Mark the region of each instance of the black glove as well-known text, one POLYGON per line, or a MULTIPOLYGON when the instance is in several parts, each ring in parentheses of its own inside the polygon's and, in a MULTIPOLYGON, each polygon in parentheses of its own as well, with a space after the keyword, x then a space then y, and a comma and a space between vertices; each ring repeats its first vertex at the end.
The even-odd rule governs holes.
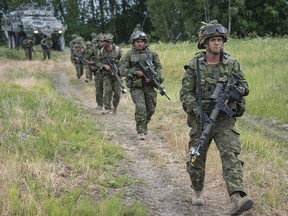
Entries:
POLYGON ((239 89, 235 87, 235 88, 230 89, 229 94, 229 101, 239 101, 242 94, 240 89, 239 89))

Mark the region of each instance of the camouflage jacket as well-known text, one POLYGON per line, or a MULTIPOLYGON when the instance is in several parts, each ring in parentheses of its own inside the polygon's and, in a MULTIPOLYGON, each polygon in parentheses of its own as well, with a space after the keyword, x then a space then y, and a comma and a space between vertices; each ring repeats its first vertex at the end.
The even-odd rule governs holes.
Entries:
MULTIPOLYGON (((108 58, 111 62, 111 60, 118 66, 120 58, 123 56, 122 51, 118 45, 112 44, 113 46, 113 48, 111 52, 109 52, 103 47, 100 51, 99 55, 97 56, 96 57, 96 65, 104 74, 105 75, 111 75, 111 73, 107 71, 103 68, 104 64, 109 65, 107 60, 105 59, 108 58)), ((119 72, 120 74, 120 71, 119 72)))
POLYGON ((24 49, 31 49, 33 47, 34 43, 35 42, 31 39, 25 39, 24 41, 23 39, 22 45, 24 49))
MULTIPOLYGON (((236 74, 239 78, 237 82, 236 86, 244 90, 243 95, 240 100, 241 101, 228 102, 228 106, 233 110, 236 116, 240 116, 244 113, 245 109, 245 101, 244 96, 249 95, 249 87, 241 67, 237 60, 230 57, 228 53, 223 53, 221 58, 221 62, 215 66, 208 65, 204 57, 206 52, 202 52, 199 54, 199 65, 201 78, 202 100, 203 111, 208 114, 212 111, 214 105, 210 99, 215 89, 218 82, 226 85, 230 76, 232 72, 236 74)), ((180 99, 182 103, 182 107, 186 113, 191 114, 197 116, 199 115, 198 96, 197 78, 196 71, 196 67, 197 57, 195 57, 184 66, 185 71, 182 80, 182 87, 180 91, 180 99)))
POLYGON ((51 38, 45 38, 41 40, 41 45, 42 49, 51 49, 53 46, 53 42, 51 38))
POLYGON ((164 79, 162 71, 162 66, 157 53, 146 47, 145 49, 141 50, 136 50, 133 48, 128 51, 121 59, 120 62, 120 66, 119 68, 121 72, 125 77, 126 75, 126 83, 127 87, 132 88, 138 88, 145 87, 145 83, 144 83, 142 78, 137 77, 137 71, 142 71, 142 69, 139 64, 138 61, 140 61, 142 65, 147 66, 146 59, 150 59, 153 65, 153 69, 155 70, 156 74, 156 78, 161 84, 164 80, 164 79))

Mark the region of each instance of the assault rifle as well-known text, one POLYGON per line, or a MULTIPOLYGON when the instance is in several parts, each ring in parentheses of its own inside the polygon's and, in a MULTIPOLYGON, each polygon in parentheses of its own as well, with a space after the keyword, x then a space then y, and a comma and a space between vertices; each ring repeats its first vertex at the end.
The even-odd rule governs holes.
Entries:
POLYGON ((77 57, 73 57, 73 59, 77 62, 75 63, 82 64, 89 64, 89 62, 85 57, 81 56, 77 57))
POLYGON ((119 76, 119 71, 114 61, 109 59, 108 57, 105 57, 106 60, 111 69, 112 75, 113 76, 115 77, 118 83, 120 83, 121 87, 121 90, 122 94, 125 94, 127 91, 122 81, 119 76))
MULTIPOLYGON (((195 147, 191 147, 189 151, 190 158, 189 163, 189 165, 194 166, 193 164, 196 160, 199 155, 200 155, 199 151, 202 146, 204 145, 207 140, 207 138, 210 133, 212 129, 213 124, 216 120, 220 111, 222 111, 226 113, 230 118, 233 117, 234 113, 231 109, 227 104, 229 100, 229 93, 230 89, 234 87, 236 83, 236 79, 233 77, 238 75, 234 74, 231 74, 231 75, 226 86, 224 87, 222 83, 217 83, 216 87, 212 95, 211 96, 211 100, 213 100, 215 104, 213 110, 212 110, 210 115, 206 117, 204 127, 203 125, 202 131, 198 140, 198 144, 196 148, 195 147)), ((202 121, 201 118, 200 121, 202 121)))
POLYGON ((145 78, 147 78, 151 80, 156 88, 157 88, 162 96, 166 96, 167 98, 167 99, 171 100, 167 94, 165 89, 163 86, 162 88, 160 84, 157 80, 156 77, 156 73, 153 68, 152 66, 153 64, 150 60, 146 60, 147 67, 145 67, 138 59, 138 62, 144 74, 145 78))

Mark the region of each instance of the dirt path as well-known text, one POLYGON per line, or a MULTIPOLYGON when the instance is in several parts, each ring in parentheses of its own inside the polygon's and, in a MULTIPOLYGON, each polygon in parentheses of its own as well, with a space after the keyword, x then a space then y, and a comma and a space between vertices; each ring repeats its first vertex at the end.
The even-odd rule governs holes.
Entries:
MULTIPOLYGON (((186 172, 185 161, 180 156, 175 154, 175 151, 168 146, 153 131, 149 131, 148 138, 144 141, 138 140, 135 130, 135 122, 132 116, 124 114, 125 106, 135 106, 130 103, 120 103, 119 110, 117 115, 102 115, 100 111, 95 110, 95 99, 94 92, 88 94, 79 90, 84 85, 94 89, 94 84, 85 84, 84 80, 79 80, 79 84, 73 85, 70 84, 69 77, 65 72, 65 65, 57 65, 57 72, 54 81, 55 86, 58 92, 66 97, 75 101, 86 108, 91 113, 91 117, 98 121, 103 127, 103 132, 111 142, 119 144, 123 149, 126 156, 122 162, 123 172, 140 180, 125 189, 125 201, 129 202, 134 198, 143 202, 148 206, 151 216, 179 216, 188 215, 211 216, 224 215, 228 210, 228 205, 229 201, 225 192, 225 186, 218 183, 213 178, 206 180, 206 184, 204 193, 206 198, 206 203, 205 207, 195 207, 191 205, 191 194, 190 181, 186 172)), ((121 100, 125 100, 125 97, 130 97, 129 93, 121 100)))

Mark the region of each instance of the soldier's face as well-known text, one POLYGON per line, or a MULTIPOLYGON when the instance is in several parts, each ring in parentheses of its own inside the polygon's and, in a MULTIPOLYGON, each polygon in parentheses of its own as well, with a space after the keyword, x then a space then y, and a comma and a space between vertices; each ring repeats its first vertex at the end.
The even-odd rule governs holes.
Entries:
POLYGON ((101 48, 104 46, 104 41, 103 40, 99 40, 98 43, 98 47, 101 48))
POLYGON ((135 49, 136 49, 140 50, 144 48, 145 42, 143 40, 139 39, 134 41, 134 45, 135 49))
POLYGON ((208 44, 204 45, 206 46, 206 50, 209 52, 213 53, 214 54, 219 54, 221 50, 222 50, 224 45, 223 38, 221 37, 214 37, 209 39, 208 40, 208 44))

